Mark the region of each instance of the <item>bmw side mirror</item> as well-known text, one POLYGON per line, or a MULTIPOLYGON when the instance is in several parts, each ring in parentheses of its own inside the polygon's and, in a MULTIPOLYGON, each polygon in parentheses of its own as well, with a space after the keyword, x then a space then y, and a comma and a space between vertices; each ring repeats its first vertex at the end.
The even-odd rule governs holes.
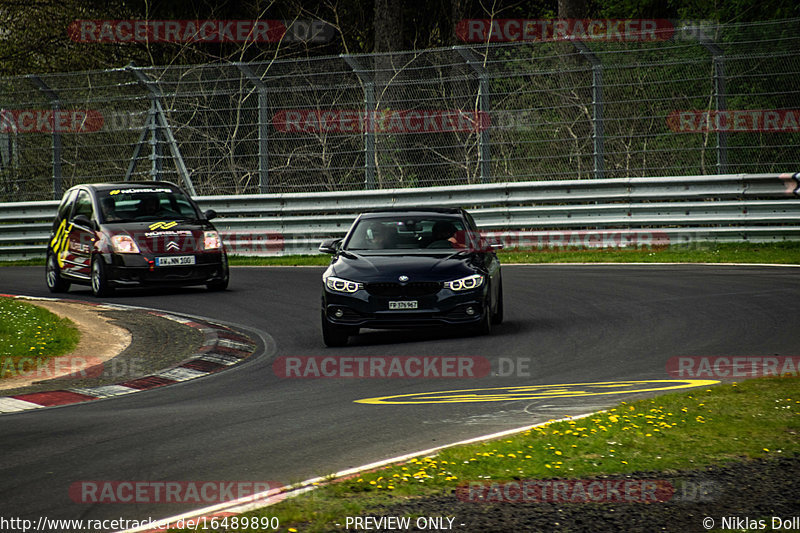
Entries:
POLYGON ((333 254, 337 254, 339 246, 341 242, 341 239, 329 239, 331 240, 326 240, 321 243, 318 250, 322 253, 333 254))
POLYGON ((203 214, 205 219, 208 220, 212 220, 212 219, 217 217, 217 215, 216 211, 212 209, 207 209, 203 214))

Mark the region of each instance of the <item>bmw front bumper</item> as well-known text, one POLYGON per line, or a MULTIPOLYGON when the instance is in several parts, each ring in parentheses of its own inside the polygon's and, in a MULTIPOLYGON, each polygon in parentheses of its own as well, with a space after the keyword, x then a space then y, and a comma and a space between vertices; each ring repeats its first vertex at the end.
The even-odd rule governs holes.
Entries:
POLYGON ((370 293, 365 289, 360 289, 354 293, 344 293, 323 289, 322 304, 329 322, 336 325, 363 328, 384 329, 435 326, 456 326, 480 323, 485 312, 486 286, 479 289, 460 293, 445 288, 434 294, 419 296, 378 296, 370 293), (389 308, 389 301, 397 302, 417 301, 417 309, 394 310, 389 308))

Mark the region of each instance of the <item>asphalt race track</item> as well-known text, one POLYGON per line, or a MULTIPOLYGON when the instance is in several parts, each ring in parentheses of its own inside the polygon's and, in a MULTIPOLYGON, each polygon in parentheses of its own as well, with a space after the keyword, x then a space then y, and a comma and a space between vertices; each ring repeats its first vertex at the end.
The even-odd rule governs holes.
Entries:
MULTIPOLYGON (((268 481, 286 484, 402 454, 562 416, 588 412, 623 399, 621 395, 563 396, 536 399, 462 403, 382 404, 354 403, 369 398, 436 391, 635 380, 671 380, 665 365, 675 356, 713 356, 800 355, 797 319, 800 314, 800 268, 749 266, 583 266, 504 266, 506 321, 487 337, 460 336, 447 331, 366 332, 341 349, 324 348, 319 330, 320 268, 233 268, 229 291, 210 294, 203 289, 121 292, 107 301, 202 316, 241 326, 264 346, 244 364, 206 378, 119 398, 0 416, 0 516, 28 518, 163 518, 198 507, 192 504, 77 504, 69 498, 70 485, 84 480, 149 481, 268 481), (279 356, 475 356, 489 359, 493 372, 481 378, 353 379, 283 379, 274 374, 272 363, 279 356), (510 371, 510 361, 529 363, 528 371, 510 371)), ((0 293, 48 296, 42 267, 7 267, 0 269, 0 293)), ((95 301, 86 287, 74 286, 67 298, 95 301)))

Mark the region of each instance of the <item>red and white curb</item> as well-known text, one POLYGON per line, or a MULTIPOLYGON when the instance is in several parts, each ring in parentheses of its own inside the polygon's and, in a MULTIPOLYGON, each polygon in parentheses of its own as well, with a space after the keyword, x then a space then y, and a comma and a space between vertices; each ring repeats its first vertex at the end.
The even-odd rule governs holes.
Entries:
POLYGON ((139 527, 121 531, 117 533, 155 533, 170 529, 194 529, 198 526, 202 529, 204 525, 210 525, 212 521, 238 515, 273 505, 285 500, 317 489, 325 485, 346 479, 393 464, 403 463, 415 457, 433 456, 443 449, 497 439, 516 434, 549 424, 569 420, 577 420, 605 412, 601 411, 572 416, 508 430, 452 443, 388 459, 341 471, 327 477, 317 477, 291 485, 275 488, 237 500, 230 501, 152 522, 139 527))
POLYGON ((91 305, 101 309, 143 312, 182 324, 200 331, 204 336, 203 345, 193 355, 173 366, 152 374, 110 385, 19 394, 7 397, 0 397, 0 414, 18 412, 47 407, 66 405, 130 394, 194 379, 223 370, 247 358, 255 352, 256 346, 248 337, 226 326, 210 322, 147 309, 116 304, 104 304, 54 298, 38 298, 15 295, 0 295, 25 300, 59 301, 91 305))

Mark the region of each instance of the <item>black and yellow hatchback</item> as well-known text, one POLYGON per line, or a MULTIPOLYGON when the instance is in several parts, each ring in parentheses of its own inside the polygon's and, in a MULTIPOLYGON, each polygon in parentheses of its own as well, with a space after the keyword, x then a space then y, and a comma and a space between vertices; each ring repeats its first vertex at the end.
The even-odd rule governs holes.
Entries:
POLYGON ((115 288, 145 286, 178 286, 205 285, 211 290, 224 290, 228 285, 229 271, 226 253, 220 235, 210 221, 216 214, 212 209, 202 213, 196 204, 180 187, 168 182, 151 181, 79 185, 71 188, 64 194, 52 227, 46 258, 46 283, 51 292, 66 292, 72 283, 89 285, 94 295, 100 297, 111 294, 115 288))

